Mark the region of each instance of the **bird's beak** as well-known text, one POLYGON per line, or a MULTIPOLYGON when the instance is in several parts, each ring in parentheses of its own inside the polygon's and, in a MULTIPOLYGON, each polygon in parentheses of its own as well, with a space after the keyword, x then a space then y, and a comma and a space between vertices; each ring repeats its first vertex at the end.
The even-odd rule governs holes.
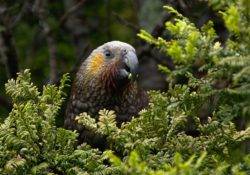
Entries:
POLYGON ((128 77, 129 79, 136 78, 138 73, 138 59, 135 53, 136 52, 130 51, 128 51, 124 56, 125 69, 128 73, 128 77))

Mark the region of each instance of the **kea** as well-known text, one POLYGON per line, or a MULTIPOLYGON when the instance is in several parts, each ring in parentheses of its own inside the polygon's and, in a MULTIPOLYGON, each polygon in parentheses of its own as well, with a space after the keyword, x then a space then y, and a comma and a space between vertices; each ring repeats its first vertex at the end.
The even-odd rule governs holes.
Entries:
POLYGON ((140 111, 148 105, 148 97, 146 92, 138 86, 136 79, 137 79, 138 67, 138 61, 135 49, 130 45, 126 43, 118 41, 112 41, 104 44, 95 49, 84 62, 80 66, 72 86, 70 98, 66 110, 65 127, 72 130, 76 130, 80 133, 78 141, 82 142, 86 142, 94 146, 100 147, 100 143, 104 147, 105 142, 104 139, 79 125, 75 119, 78 114, 85 112, 91 116, 98 120, 98 112, 102 109, 113 110, 116 114, 116 119, 118 127, 124 122, 130 121, 132 117, 138 115, 139 110, 140 111))

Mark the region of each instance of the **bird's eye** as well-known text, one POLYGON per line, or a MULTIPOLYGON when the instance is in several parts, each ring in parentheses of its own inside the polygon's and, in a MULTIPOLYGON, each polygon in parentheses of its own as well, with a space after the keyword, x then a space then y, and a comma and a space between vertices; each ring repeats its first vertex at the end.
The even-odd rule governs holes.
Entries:
POLYGON ((111 58, 112 56, 112 54, 110 50, 106 50, 104 53, 107 58, 111 58))
POLYGON ((122 51, 122 52, 124 55, 127 54, 127 50, 125 49, 123 50, 122 51))

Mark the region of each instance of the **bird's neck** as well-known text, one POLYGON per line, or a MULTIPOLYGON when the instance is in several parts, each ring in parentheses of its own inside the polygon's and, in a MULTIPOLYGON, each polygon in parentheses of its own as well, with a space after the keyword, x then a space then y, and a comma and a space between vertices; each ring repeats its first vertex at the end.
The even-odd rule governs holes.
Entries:
POLYGON ((117 93, 124 91, 132 82, 127 78, 121 78, 119 75, 119 62, 112 62, 114 63, 110 63, 108 66, 104 66, 102 70, 99 74, 97 80, 103 87, 107 92, 119 92, 117 93))

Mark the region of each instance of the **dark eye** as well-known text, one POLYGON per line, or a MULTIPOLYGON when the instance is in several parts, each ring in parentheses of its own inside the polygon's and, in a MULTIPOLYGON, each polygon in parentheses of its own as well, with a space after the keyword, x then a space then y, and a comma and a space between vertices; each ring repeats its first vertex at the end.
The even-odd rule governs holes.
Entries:
POLYGON ((124 55, 127 54, 127 50, 125 49, 123 50, 122 51, 122 52, 124 55))
POLYGON ((110 50, 105 50, 105 52, 104 53, 107 58, 112 58, 112 54, 110 50))

